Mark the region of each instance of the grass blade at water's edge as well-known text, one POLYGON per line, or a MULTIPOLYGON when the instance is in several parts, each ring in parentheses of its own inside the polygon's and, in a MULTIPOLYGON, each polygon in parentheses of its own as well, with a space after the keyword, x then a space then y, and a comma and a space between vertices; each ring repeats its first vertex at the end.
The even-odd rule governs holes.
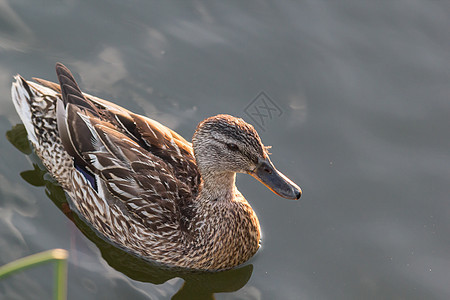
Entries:
POLYGON ((66 299, 67 291, 67 264, 68 252, 63 249, 54 249, 35 254, 16 260, 5 265, 0 267, 0 279, 2 278, 31 267, 45 263, 54 261, 56 265, 55 268, 55 283, 54 298, 58 300, 66 299))

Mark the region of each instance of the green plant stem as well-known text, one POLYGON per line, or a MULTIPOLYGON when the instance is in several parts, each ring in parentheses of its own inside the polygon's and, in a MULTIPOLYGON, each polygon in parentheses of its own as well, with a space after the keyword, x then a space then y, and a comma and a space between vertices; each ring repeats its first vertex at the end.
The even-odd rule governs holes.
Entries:
POLYGON ((67 264, 68 252, 63 249, 54 249, 35 254, 16 260, 5 265, 0 268, 0 278, 2 278, 31 267, 45 263, 51 261, 55 261, 56 264, 55 269, 55 289, 54 293, 55 299, 60 300, 66 299, 67 289, 67 264))
POLYGON ((60 300, 66 299, 67 293, 67 259, 59 259, 56 261, 55 272, 55 292, 54 290, 55 299, 60 300))

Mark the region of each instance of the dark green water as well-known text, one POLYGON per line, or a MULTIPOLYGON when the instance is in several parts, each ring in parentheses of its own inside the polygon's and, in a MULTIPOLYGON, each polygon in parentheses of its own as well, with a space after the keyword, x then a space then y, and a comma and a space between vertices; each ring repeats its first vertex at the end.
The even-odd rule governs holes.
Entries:
MULTIPOLYGON (((191 1, 163 3, 156 1, 22 1, 0 0, 0 227, 0 264, 50 248, 64 248, 70 252, 68 299, 210 299, 213 295, 217 299, 450 299, 450 288, 450 4, 427 1, 334 1, 259 1, 245 4, 238 1, 191 1), (190 139, 198 122, 211 115, 226 113, 242 117, 256 126, 265 145, 272 145, 272 160, 279 169, 303 188, 303 198, 297 202, 279 198, 249 176, 239 175, 237 185, 258 214, 263 231, 262 249, 245 266, 228 272, 215 274, 185 274, 160 270, 131 257, 103 242, 68 211, 61 191, 41 169, 35 155, 25 155, 27 145, 10 97, 11 77, 17 73, 27 78, 35 76, 55 81, 54 64, 58 61, 67 64, 74 72, 83 90, 155 119, 190 139), (257 109, 266 116, 256 115, 257 109)), ((50 299, 52 290, 52 267, 43 266, 0 281, 0 299, 50 299)))

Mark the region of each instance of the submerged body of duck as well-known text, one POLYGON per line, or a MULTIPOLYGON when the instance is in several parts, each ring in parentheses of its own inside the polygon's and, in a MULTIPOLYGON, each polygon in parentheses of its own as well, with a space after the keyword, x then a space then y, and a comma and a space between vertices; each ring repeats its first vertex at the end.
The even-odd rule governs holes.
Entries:
POLYGON ((72 208, 96 230, 102 237, 135 254, 169 266, 206 270, 228 269, 244 262, 254 255, 259 248, 260 230, 258 219, 251 207, 235 186, 235 173, 251 174, 280 196, 291 199, 298 199, 301 194, 300 188, 273 167, 267 152, 254 128, 240 119, 225 115, 218 115, 202 121, 198 126, 191 144, 172 130, 151 119, 135 114, 110 102, 82 93, 69 70, 60 63, 56 68, 60 85, 36 78, 37 83, 29 82, 17 75, 12 87, 13 102, 26 128, 30 142, 48 170, 68 194, 72 208))

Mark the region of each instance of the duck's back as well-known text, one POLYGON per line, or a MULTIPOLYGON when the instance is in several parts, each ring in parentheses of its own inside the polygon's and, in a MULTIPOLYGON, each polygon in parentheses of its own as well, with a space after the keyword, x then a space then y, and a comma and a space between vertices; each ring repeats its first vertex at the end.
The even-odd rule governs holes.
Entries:
MULTIPOLYGON (((100 119, 106 119, 108 123, 114 126, 117 131, 125 135, 139 144, 142 148, 166 162, 179 180, 187 184, 194 193, 196 193, 200 182, 200 177, 194 157, 191 143, 187 141, 181 136, 174 131, 158 122, 144 116, 139 115, 132 112, 111 102, 83 93, 84 98, 91 102, 101 114, 100 119)), ((34 78, 35 81, 57 93, 56 96, 60 98, 61 89, 59 85, 55 83, 41 79, 34 78)))

